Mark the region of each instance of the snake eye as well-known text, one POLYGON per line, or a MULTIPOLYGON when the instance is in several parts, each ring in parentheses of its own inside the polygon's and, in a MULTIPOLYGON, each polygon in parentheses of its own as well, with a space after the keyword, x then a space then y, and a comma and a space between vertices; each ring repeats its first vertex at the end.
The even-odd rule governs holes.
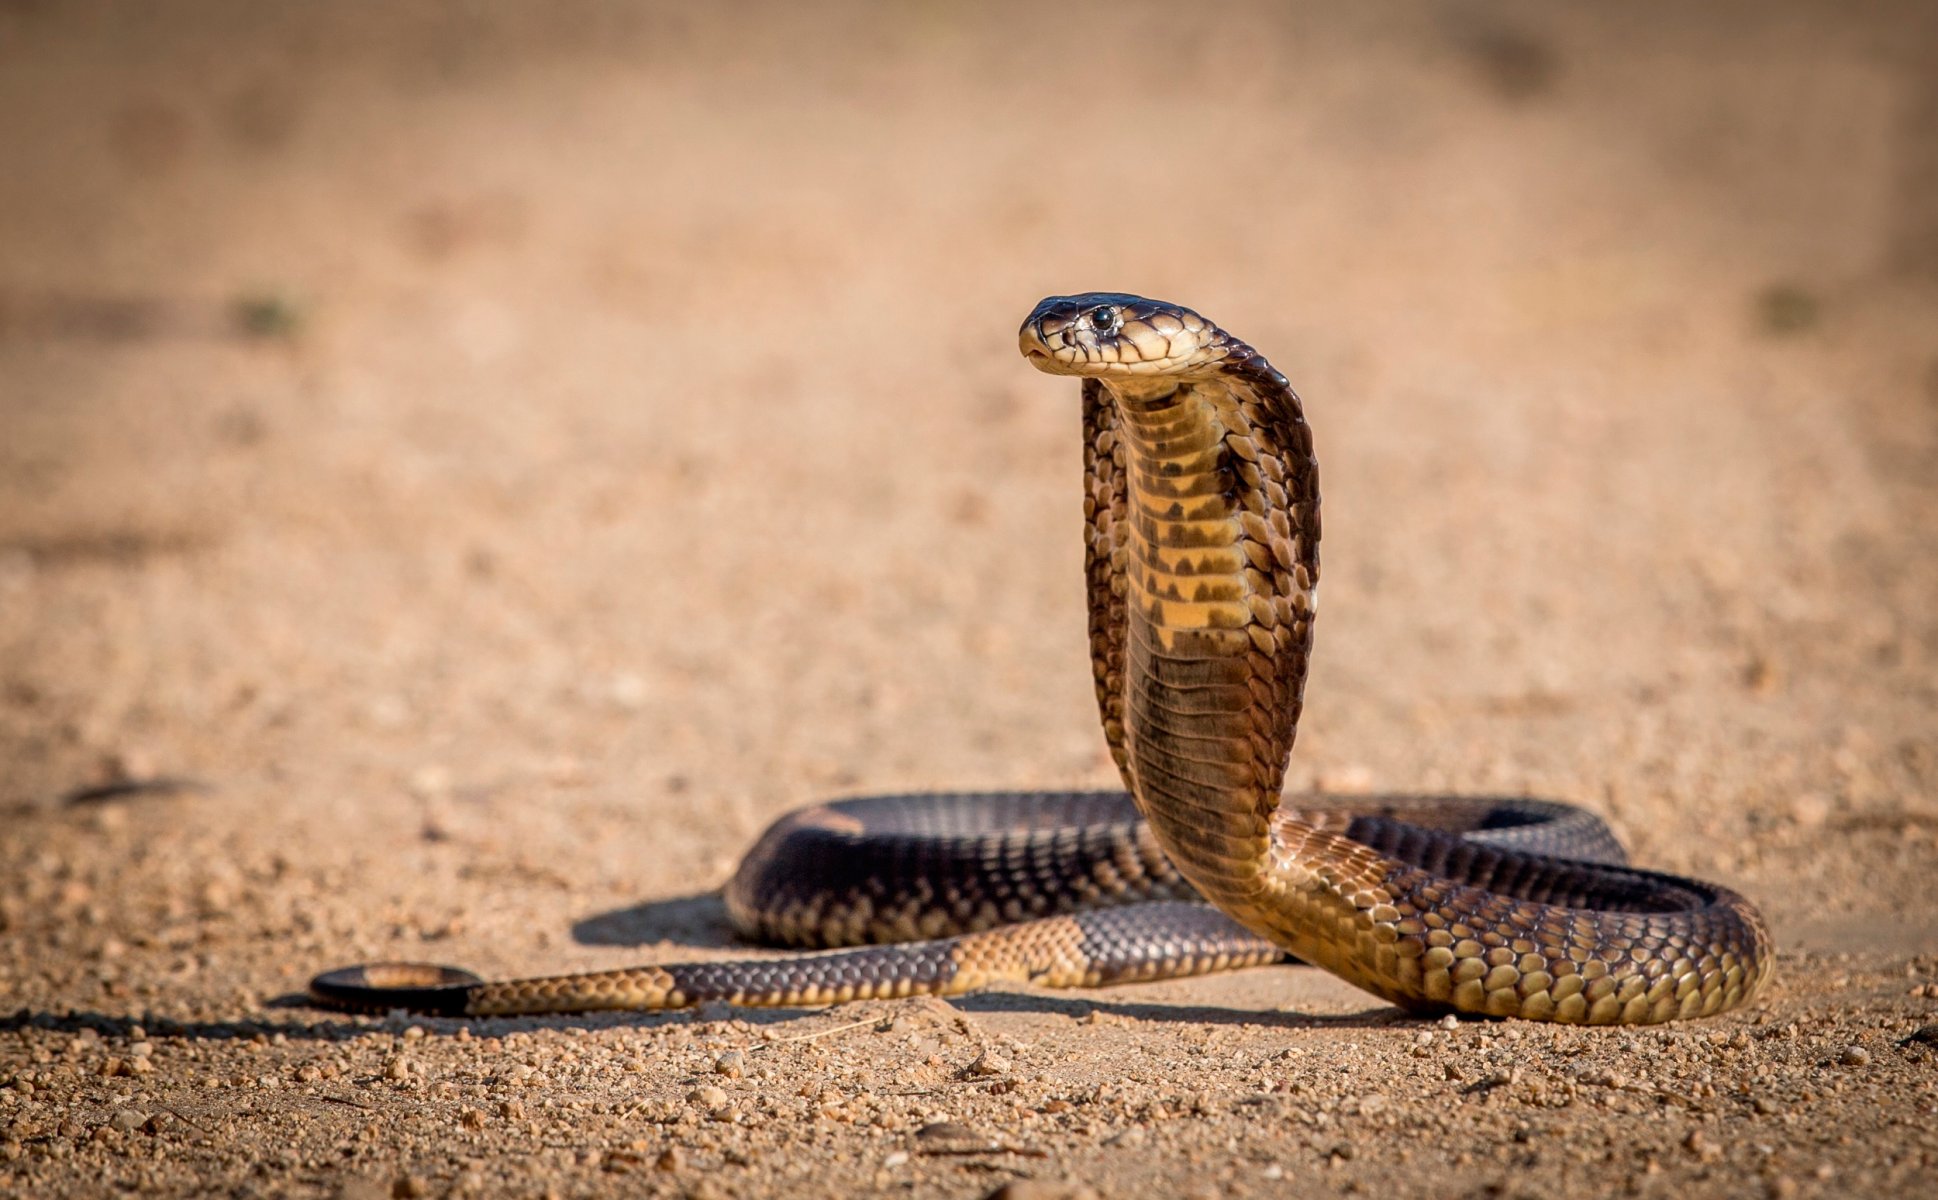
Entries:
POLYGON ((1119 313, 1117 308, 1113 306, 1103 306, 1090 311, 1089 320, 1093 329, 1100 332, 1111 332, 1117 327, 1119 320, 1119 313))

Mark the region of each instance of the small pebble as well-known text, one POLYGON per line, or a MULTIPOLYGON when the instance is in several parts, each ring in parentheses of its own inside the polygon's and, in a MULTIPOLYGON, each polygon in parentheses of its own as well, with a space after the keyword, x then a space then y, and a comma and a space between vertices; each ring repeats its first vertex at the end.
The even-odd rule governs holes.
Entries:
POLYGON ((1066 1182, 1055 1182, 1027 1179, 1016 1179, 1004 1184, 985 1196, 985 1200, 1101 1200, 1099 1193, 1089 1186, 1066 1182))
POLYGON ((1703 1162, 1711 1162, 1720 1159, 1724 1152, 1722 1147, 1706 1135, 1702 1130, 1698 1129, 1691 1132, 1683 1141, 1684 1148, 1703 1162))
POLYGON ((148 1115, 132 1108, 119 1108, 114 1111, 109 1122, 110 1126, 121 1133, 132 1133, 142 1128, 148 1121, 148 1115))
POLYGON ((1838 1059, 1841 1065, 1852 1067, 1866 1067, 1873 1061, 1870 1052, 1861 1046, 1853 1045, 1845 1048, 1838 1059))
POLYGON ((1797 797, 1792 801, 1790 814, 1794 822, 1800 827, 1807 830, 1820 828, 1826 823, 1831 811, 1831 805, 1828 799, 1820 795, 1806 794, 1797 797))
POLYGON ((995 1076, 1007 1073, 1012 1067, 1010 1061, 991 1049, 984 1049, 970 1064, 968 1069, 971 1074, 981 1076, 995 1076))
POLYGON ((730 1050, 720 1054, 715 1061, 713 1069, 715 1073, 732 1078, 742 1078, 745 1072, 746 1058, 744 1053, 738 1050, 730 1050))
POLYGON ((946 1121, 929 1123, 919 1129, 915 1135, 918 1141, 931 1144, 940 1143, 982 1143, 989 1140, 969 1126, 959 1123, 946 1121))
POLYGON ((710 1112, 718 1111, 726 1107, 729 1101, 728 1093, 720 1087, 708 1085, 693 1089, 686 1096, 687 1101, 710 1112))

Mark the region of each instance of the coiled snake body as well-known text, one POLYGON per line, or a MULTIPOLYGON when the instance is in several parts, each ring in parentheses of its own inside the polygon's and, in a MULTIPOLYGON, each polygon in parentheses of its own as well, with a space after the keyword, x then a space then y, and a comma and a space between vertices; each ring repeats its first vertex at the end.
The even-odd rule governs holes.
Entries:
POLYGON ((1716 1013, 1745 1002, 1772 972, 1773 952, 1759 912, 1727 888, 1622 866, 1620 847, 1596 819, 1562 804, 1446 797, 1281 797, 1313 638, 1320 530, 1316 459, 1298 396, 1260 354, 1187 308, 1139 297, 1104 293, 1044 299, 1021 327, 1021 351, 1041 371, 1082 377, 1090 641, 1100 716, 1127 792, 879 797, 823 806, 786 817, 762 838, 727 889, 727 906, 743 933, 796 946, 890 944, 733 962, 675 964, 494 983, 448 967, 376 963, 318 975, 310 993, 325 1004, 480 1015, 674 1007, 708 1001, 795 1005, 914 994, 953 994, 1012 980, 1070 987, 1191 974, 1296 955, 1404 1008, 1599 1024, 1655 1022, 1716 1013))

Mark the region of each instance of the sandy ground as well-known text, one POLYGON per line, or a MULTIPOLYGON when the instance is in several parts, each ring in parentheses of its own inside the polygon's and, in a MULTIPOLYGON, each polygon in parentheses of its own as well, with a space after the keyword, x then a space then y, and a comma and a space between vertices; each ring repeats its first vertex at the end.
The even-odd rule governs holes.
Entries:
POLYGON ((0 1014, 0 1195, 973 1195, 1078 1182, 1110 1195, 1909 1196, 1938 1192, 1938 604, 1938 34, 1928 6, 1390 7, 1383 18, 1274 7, 740 7, 713 17, 625 5, 95 5, 11 0, 0 15, 0 1014), (1740 1015, 1639 1033, 1414 1021, 1304 967, 1091 993, 1028 992, 804 1011, 490 1021, 343 1018, 289 1002, 313 970, 384 955, 526 974, 729 952, 716 887, 767 819, 825 794, 908 787, 1109 785, 1082 638, 1075 387, 1022 364, 1012 331, 1040 295, 1111 287, 1188 302, 1261 347, 1306 395, 1327 483, 1325 608, 1293 784, 1531 792, 1579 801, 1612 820, 1643 863, 1727 880, 1766 906, 1783 949, 1777 985, 1740 1015), (76 801, 83 788, 169 777, 206 787, 76 801))

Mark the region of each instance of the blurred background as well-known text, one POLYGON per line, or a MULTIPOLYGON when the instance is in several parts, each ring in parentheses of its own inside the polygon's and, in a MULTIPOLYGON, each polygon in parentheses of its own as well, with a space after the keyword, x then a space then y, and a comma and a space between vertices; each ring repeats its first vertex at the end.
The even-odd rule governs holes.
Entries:
MULTIPOLYGON (((771 815, 824 793, 916 785, 1108 785, 1082 638, 1076 390, 1021 363, 1013 331, 1041 295, 1113 288, 1186 302, 1262 349, 1306 396, 1327 485, 1325 612, 1294 784, 1532 790, 1580 801, 1615 819, 1648 863, 1730 878, 1770 904, 1788 938, 1849 915, 1883 930, 1938 861, 1938 555, 1938 10, 1927 4, 844 4, 2 2, 0 17, 0 784, 15 875, 0 908, 24 932, 91 904, 104 921, 233 912, 320 960, 385 948, 386 929, 443 929, 475 966, 533 965, 531 942, 602 906, 712 886, 771 815), (60 800, 118 779, 205 780, 213 791, 82 811, 60 800)), ((54 942, 19 941, 18 990, 47 1002, 110 981, 190 997, 208 985, 135 962, 73 970, 44 953, 54 942)))

